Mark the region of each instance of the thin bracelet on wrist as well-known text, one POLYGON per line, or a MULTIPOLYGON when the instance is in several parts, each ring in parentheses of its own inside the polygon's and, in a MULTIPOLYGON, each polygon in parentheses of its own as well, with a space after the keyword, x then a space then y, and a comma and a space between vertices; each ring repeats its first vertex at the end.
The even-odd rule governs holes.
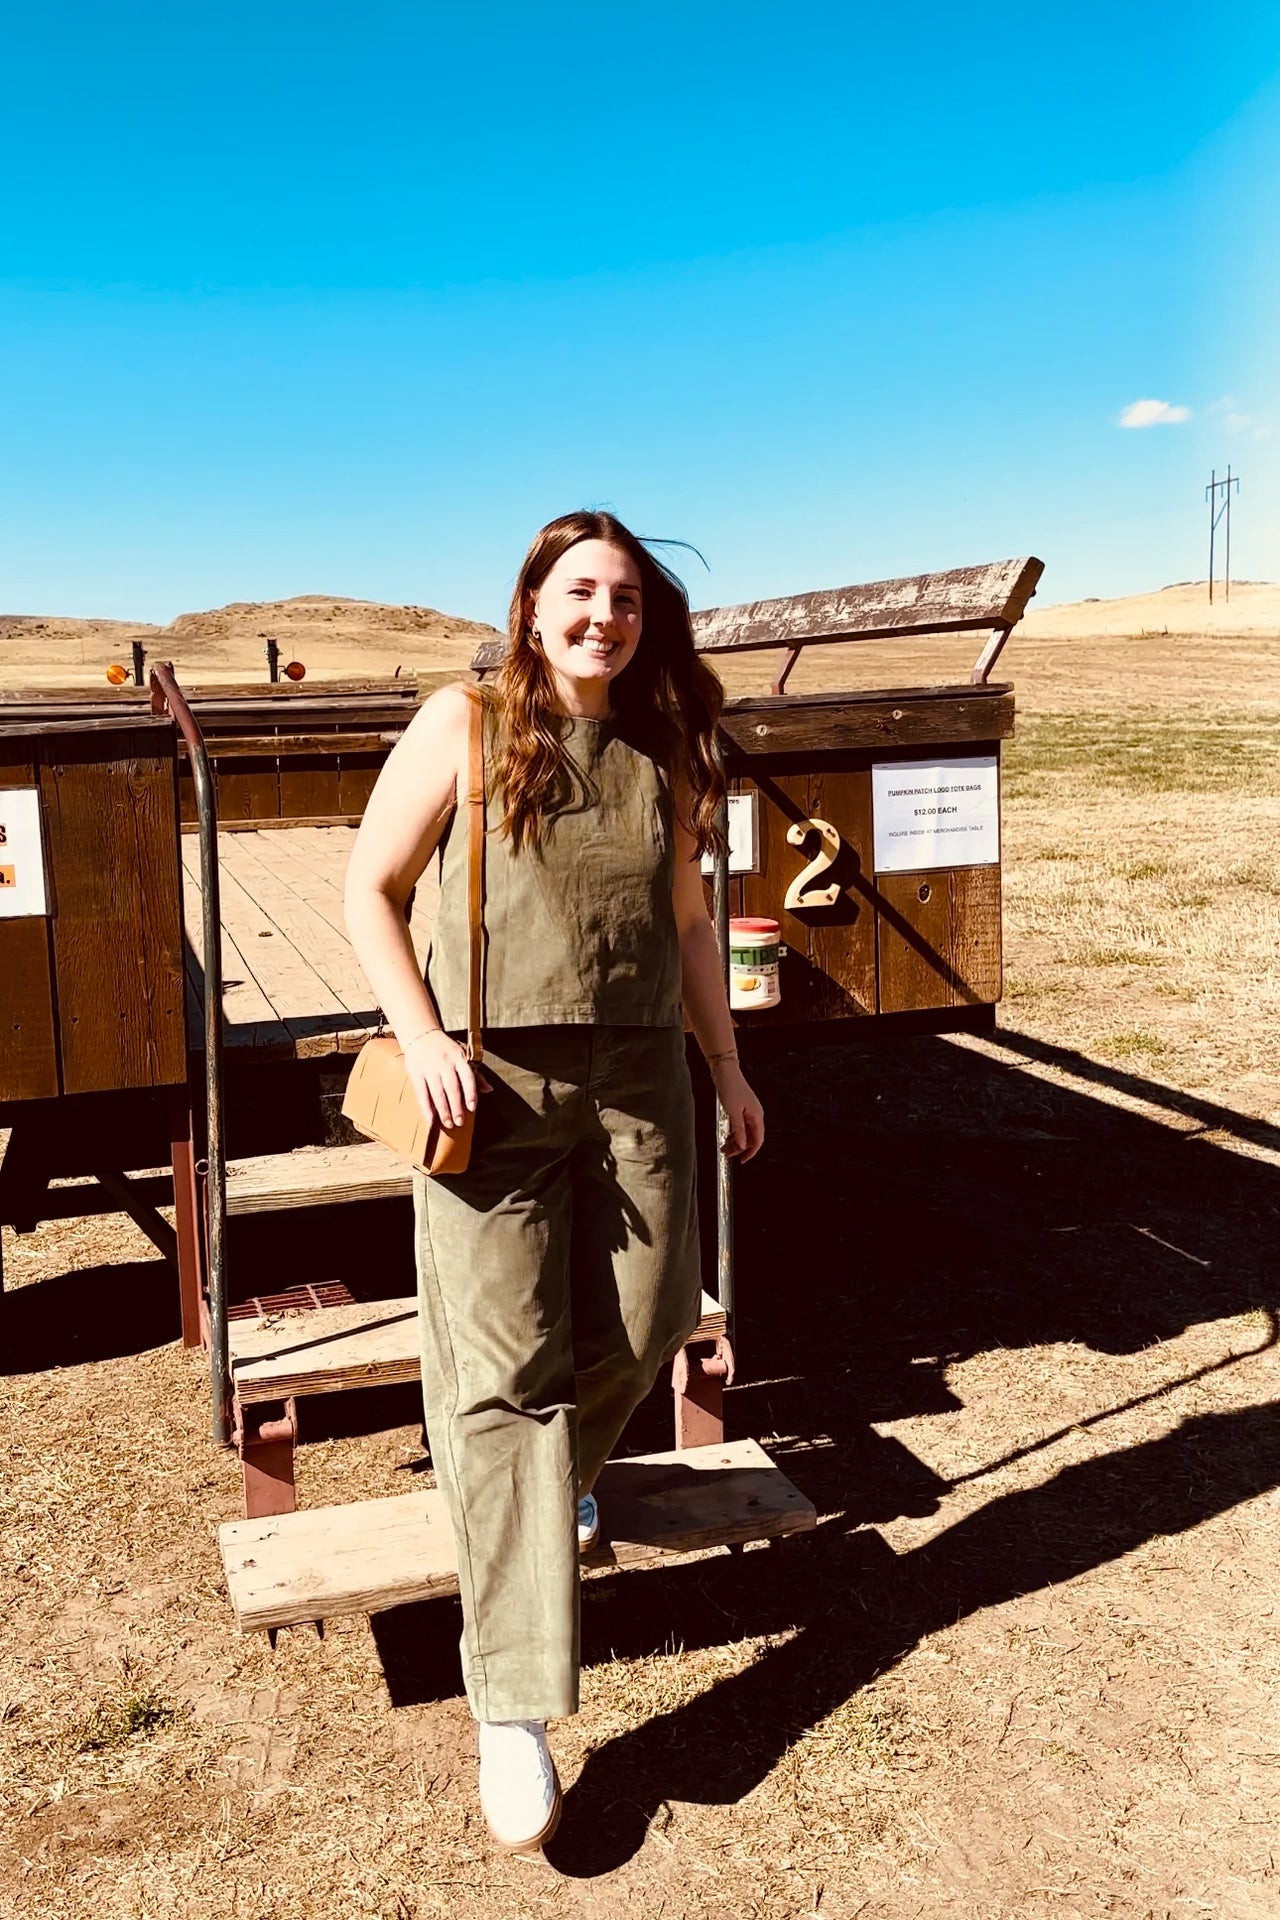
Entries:
POLYGON ((725 1061, 732 1061, 737 1062, 739 1057, 737 1047, 703 1056, 708 1066, 713 1067, 725 1061))
POLYGON ((413 1036, 410 1041, 401 1045, 401 1054, 406 1055, 412 1045, 423 1038, 428 1036, 438 1030, 433 1028, 428 1028, 422 1030, 413 1036))

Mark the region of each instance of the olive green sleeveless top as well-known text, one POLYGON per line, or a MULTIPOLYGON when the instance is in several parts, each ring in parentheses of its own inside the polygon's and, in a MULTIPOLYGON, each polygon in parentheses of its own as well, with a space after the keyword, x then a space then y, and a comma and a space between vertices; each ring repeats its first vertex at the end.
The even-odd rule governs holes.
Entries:
MULTIPOLYGON (((498 746, 498 717, 488 701, 485 728, 486 798, 482 1025, 487 1028, 558 1024, 667 1027, 682 1025, 681 969, 672 895, 675 852, 673 807, 664 777, 653 759, 623 738, 614 719, 563 718, 560 722, 571 770, 572 794, 556 812, 541 848, 515 848, 501 829, 504 808, 493 774, 498 746)), ((468 995, 467 809, 456 810, 441 848, 440 895, 426 979, 446 1032, 466 1028, 468 995)))

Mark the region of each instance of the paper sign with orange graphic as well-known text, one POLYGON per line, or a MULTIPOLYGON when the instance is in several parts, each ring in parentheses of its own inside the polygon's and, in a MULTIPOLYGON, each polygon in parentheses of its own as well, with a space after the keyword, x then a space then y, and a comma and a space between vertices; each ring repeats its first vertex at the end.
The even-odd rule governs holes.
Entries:
POLYGON ((0 917, 24 917, 44 915, 48 911, 43 855, 38 791, 34 788, 0 789, 0 917))

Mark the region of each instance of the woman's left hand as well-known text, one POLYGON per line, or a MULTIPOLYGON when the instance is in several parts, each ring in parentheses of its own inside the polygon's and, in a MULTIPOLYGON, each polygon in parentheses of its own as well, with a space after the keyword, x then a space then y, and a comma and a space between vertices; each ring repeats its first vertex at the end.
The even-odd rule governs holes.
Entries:
POLYGON ((711 1069, 718 1099, 728 1124, 722 1150, 726 1156, 739 1158, 744 1164, 758 1152, 764 1141, 764 1122, 762 1105, 748 1084, 736 1060, 726 1060, 711 1069))

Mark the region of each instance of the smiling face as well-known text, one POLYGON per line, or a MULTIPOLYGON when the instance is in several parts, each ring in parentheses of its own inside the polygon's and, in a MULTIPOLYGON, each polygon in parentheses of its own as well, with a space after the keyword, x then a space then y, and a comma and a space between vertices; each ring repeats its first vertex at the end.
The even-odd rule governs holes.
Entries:
POLYGON ((602 540, 590 539, 576 542, 554 563, 532 598, 528 614, 530 627, 538 634, 565 712, 601 718, 609 706, 609 687, 633 657, 640 638, 642 619, 640 571, 626 552, 602 540))

